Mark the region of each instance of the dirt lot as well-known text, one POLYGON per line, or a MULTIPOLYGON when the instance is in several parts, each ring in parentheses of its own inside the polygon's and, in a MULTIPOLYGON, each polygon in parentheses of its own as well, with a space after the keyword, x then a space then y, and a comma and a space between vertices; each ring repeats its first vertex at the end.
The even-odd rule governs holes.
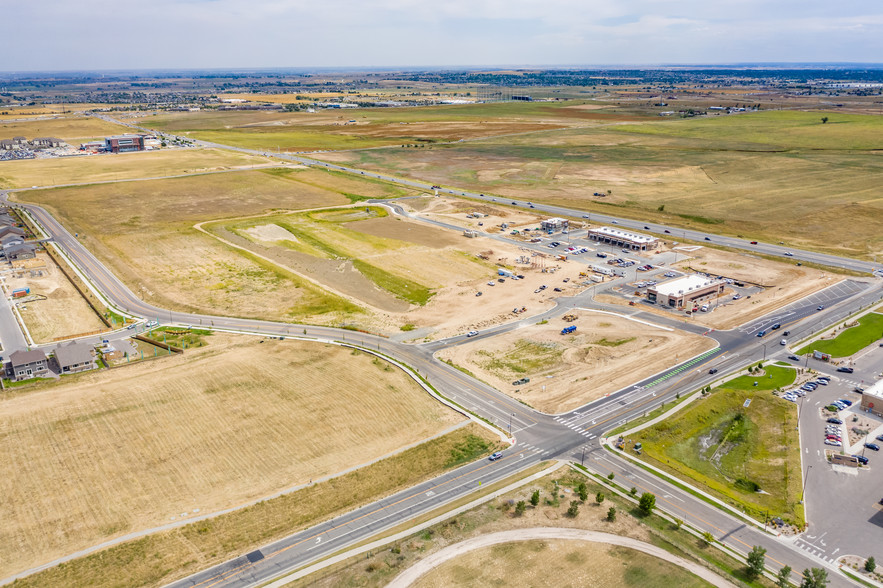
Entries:
POLYGON ((713 347, 713 341, 699 336, 654 327, 612 315, 581 311, 574 323, 557 319, 543 325, 532 325, 489 340, 465 344, 439 353, 440 357, 470 370, 484 381, 543 412, 559 413, 576 408, 668 367, 713 347), (569 325, 577 326, 576 333, 561 336, 560 329, 569 325), (528 384, 513 386, 512 382, 525 377, 532 379, 528 384), (642 361, 634 362, 639 355, 642 361))
POLYGON ((673 564, 635 550, 596 543, 562 540, 515 541, 475 550, 461 555, 454 561, 445 563, 422 576, 413 584, 414 588, 446 588, 456 586, 481 586, 506 585, 540 587, 580 586, 588 588, 640 586, 644 588, 674 586, 681 588, 688 586, 699 587, 710 585, 673 564))
MULTIPOLYGON (((745 282, 747 286, 756 284, 764 286, 763 291, 736 301, 732 300, 733 290, 727 288, 711 312, 704 313, 700 312, 689 317, 682 312, 675 315, 717 329, 727 329, 734 328, 842 280, 842 276, 803 266, 797 266, 792 262, 781 262, 709 248, 688 246, 674 250, 688 257, 671 266, 686 272, 701 272, 745 282)), ((597 301, 626 305, 629 300, 611 295, 598 295, 597 301)), ((667 316, 673 315, 660 306, 642 304, 640 309, 667 316)))
POLYGON ((7 275, 5 282, 9 293, 20 288, 30 288, 30 296, 17 306, 34 342, 48 342, 58 338, 75 336, 100 330, 106 327, 103 323, 49 256, 44 252, 40 252, 37 258, 16 263, 15 266, 20 269, 7 275))
POLYGON ((338 347, 290 341, 265 341, 213 334, 207 346, 187 353, 85 375, 38 390, 0 399, 0 479, 0 578, 112 537, 233 506, 364 463, 462 423, 463 418, 437 403, 401 372, 370 356, 338 347))

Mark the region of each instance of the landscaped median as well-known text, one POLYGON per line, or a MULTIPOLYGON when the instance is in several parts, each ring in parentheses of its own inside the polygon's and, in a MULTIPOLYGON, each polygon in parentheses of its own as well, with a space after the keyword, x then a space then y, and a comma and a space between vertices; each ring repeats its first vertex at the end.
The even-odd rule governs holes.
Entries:
POLYGON ((883 338, 883 314, 872 312, 862 316, 843 325, 842 330, 834 337, 830 339, 820 339, 810 343, 799 350, 799 354, 806 354, 818 351, 836 358, 850 356, 883 338))
POLYGON ((728 381, 699 398, 673 416, 633 434, 626 441, 625 448, 639 459, 677 477, 684 479, 758 520, 777 516, 799 527, 805 525, 803 507, 799 502, 801 494, 801 467, 796 406, 777 397, 773 391, 791 385, 797 373, 791 368, 768 366, 760 370, 728 381), (641 444, 640 452, 634 451, 637 443, 641 444))

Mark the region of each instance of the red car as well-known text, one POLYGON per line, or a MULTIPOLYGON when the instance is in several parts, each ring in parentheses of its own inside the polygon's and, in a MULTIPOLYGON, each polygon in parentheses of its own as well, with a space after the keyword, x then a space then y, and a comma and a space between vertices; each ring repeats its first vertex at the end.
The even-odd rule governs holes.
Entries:
POLYGON ((755 245, 759 244, 758 243, 757 241, 751 241, 750 244, 755 245))

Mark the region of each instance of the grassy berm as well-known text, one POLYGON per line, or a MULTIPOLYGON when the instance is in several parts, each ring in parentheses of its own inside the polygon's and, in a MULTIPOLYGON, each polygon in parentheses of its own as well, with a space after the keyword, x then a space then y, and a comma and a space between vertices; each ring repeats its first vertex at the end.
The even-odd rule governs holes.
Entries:
POLYGON ((684 479, 762 521, 767 513, 802 526, 804 522, 803 506, 798 504, 801 492, 800 460, 797 428, 797 406, 772 394, 775 389, 786 387, 794 381, 795 371, 790 368, 768 366, 761 372, 733 379, 700 398, 672 417, 630 436, 631 441, 643 443, 642 460, 684 479))

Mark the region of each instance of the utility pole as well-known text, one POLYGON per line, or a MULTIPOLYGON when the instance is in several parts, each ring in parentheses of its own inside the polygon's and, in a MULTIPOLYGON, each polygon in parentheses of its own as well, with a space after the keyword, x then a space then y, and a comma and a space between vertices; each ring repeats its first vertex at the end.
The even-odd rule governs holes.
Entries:
POLYGON ((511 438, 511 428, 512 418, 514 415, 514 413, 510 413, 509 417, 509 421, 508 428, 509 435, 511 438))
POLYGON ((806 474, 805 474, 803 487, 801 495, 801 499, 798 503, 803 504, 804 500, 805 490, 808 479, 808 475, 813 465, 809 465, 807 468, 806 474))
POLYGON ((582 455, 581 462, 581 466, 584 466, 585 450, 586 452, 585 444, 582 449, 582 455))

